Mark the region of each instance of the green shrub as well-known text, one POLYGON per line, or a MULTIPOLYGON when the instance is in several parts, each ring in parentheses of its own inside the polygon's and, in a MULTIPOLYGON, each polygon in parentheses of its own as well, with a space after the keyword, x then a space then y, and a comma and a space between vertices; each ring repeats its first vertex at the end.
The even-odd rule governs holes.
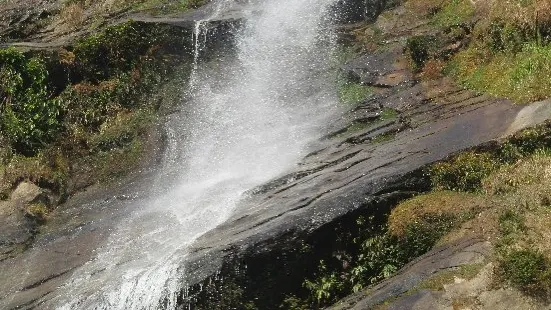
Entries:
POLYGON ((115 114, 122 109, 120 101, 119 90, 122 86, 118 79, 103 82, 98 85, 87 83, 82 83, 70 86, 58 97, 66 111, 65 120, 66 125, 75 126, 85 128, 89 131, 95 131, 102 124, 106 121, 109 116, 115 114))
POLYGON ((305 280, 304 287, 310 291, 313 297, 314 302, 318 305, 326 305, 332 303, 342 296, 342 294, 345 289, 347 283, 342 279, 336 271, 329 271, 323 260, 320 261, 318 274, 314 280, 305 280))
POLYGON ((542 290, 548 289, 550 284, 547 276, 549 269, 547 260, 543 254, 537 251, 530 249, 524 249, 522 250, 512 250, 502 258, 501 267, 504 276, 511 284, 528 293, 537 293, 542 290))
POLYGON ((141 135, 144 135, 152 121, 152 114, 147 111, 141 111, 139 110, 132 113, 127 112, 119 114, 105 122, 100 128, 99 132, 91 136, 87 143, 92 151, 107 151, 119 148, 122 148, 130 144, 141 135))
POLYGON ((384 227, 373 226, 372 219, 368 221, 361 218, 358 221, 360 232, 355 241, 358 246, 357 252, 344 255, 351 265, 342 269, 336 268, 343 263, 331 265, 321 261, 314 279, 305 281, 304 285, 310 292, 310 303, 319 307, 325 306, 351 293, 377 282, 390 277, 399 269, 413 259, 429 251, 439 239, 465 220, 468 217, 458 217, 447 214, 427 215, 417 221, 408 224, 402 236, 394 236, 384 227))
POLYGON ((129 71, 140 56, 144 54, 146 49, 150 46, 143 36, 134 22, 128 22, 106 28, 103 32, 84 38, 78 41, 74 48, 75 60, 78 67, 83 71, 83 75, 95 81, 102 80, 121 72, 129 71))
POLYGON ((526 228, 524 225, 524 218, 518 213, 512 210, 506 210, 499 216, 499 230, 502 235, 506 235, 517 234, 523 232, 526 228))
POLYGON ((499 166, 499 162, 493 155, 486 153, 465 152, 460 154, 451 160, 434 164, 429 170, 432 187, 439 190, 472 191, 476 191, 480 189, 482 180, 492 172, 496 170, 499 166))
POLYGON ((406 49, 410 58, 411 58, 414 68, 414 69, 419 70, 423 67, 424 63, 430 58, 431 53, 434 48, 435 42, 435 38, 431 36, 426 36, 414 36, 407 39, 406 45, 406 49))
POLYGON ((441 215, 427 215, 420 219, 407 225, 405 232, 402 236, 398 237, 390 234, 387 230, 372 236, 361 242, 359 253, 356 260, 356 264, 352 269, 349 280, 354 291, 366 286, 374 283, 391 276, 400 268, 413 259, 427 252, 435 245, 438 240, 463 221, 454 216, 447 214, 441 215))
POLYGON ((283 301, 279 308, 282 310, 310 310, 311 308, 308 304, 308 303, 301 299, 295 296, 287 296, 283 301))
MULTIPOLYGON (((184 30, 176 30, 172 27, 157 25, 149 25, 133 21, 129 21, 118 25, 110 26, 101 32, 82 39, 75 44, 73 52, 75 56, 74 64, 84 79, 95 83, 125 73, 129 73, 138 63, 151 62, 155 60, 160 60, 168 54, 185 54, 191 46, 185 40, 184 30)), ((156 62, 156 66, 160 66, 161 62, 156 62)))
POLYGON ((10 142, 12 146, 17 152, 30 155, 34 154, 53 138, 60 128, 59 120, 61 107, 59 101, 51 98, 47 86, 48 73, 43 62, 37 58, 28 58, 22 53, 13 48, 0 50, 0 103, 0 128, 3 134, 10 142))

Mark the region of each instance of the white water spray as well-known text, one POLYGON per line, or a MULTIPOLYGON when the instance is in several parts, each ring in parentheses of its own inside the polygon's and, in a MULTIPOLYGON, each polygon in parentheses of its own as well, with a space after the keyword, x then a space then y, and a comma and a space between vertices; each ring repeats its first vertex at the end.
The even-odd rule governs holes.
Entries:
POLYGON ((194 38, 195 45, 194 68, 190 83, 193 88, 192 100, 185 107, 186 113, 174 114, 167 124, 169 143, 163 169, 156 186, 155 197, 141 202, 135 201, 135 213, 113 233, 94 259, 75 271, 69 283, 59 289, 46 307, 66 309, 141 309, 176 308, 176 299, 182 288, 185 270, 181 270, 188 246, 198 237, 228 219, 245 192, 268 181, 292 168, 308 151, 308 143, 318 138, 327 118, 335 113, 335 98, 331 80, 327 73, 330 51, 327 47, 327 38, 320 29, 322 18, 332 0, 267 0, 250 4, 252 8, 245 13, 245 26, 237 36, 237 57, 216 60, 206 64, 200 64, 201 49, 205 47, 207 20, 197 23, 194 38))

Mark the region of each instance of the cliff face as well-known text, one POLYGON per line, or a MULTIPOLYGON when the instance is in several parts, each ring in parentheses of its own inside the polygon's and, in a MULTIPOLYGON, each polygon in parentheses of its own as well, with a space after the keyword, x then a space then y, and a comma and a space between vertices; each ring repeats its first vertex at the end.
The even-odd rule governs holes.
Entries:
MULTIPOLYGON (((357 22, 337 26, 341 41, 358 50, 339 65, 339 94, 348 111, 330 125, 331 129, 310 154, 284 176, 253 190, 228 221, 198 239, 190 249, 185 263, 190 289, 183 289, 177 303, 197 309, 241 309, 316 308, 335 300, 339 295, 320 301, 311 298, 303 283, 317 274, 320 260, 333 261, 348 273, 348 252, 357 251, 357 221, 371 217, 377 225, 386 223, 388 214, 400 201, 433 189, 425 168, 458 152, 473 148, 492 149, 508 135, 544 122, 550 114, 547 100, 525 106, 460 85, 456 76, 444 74, 437 61, 448 59, 464 48, 472 38, 469 33, 453 33, 407 6, 389 1, 340 1, 336 21, 357 22), (292 305, 291 294, 305 299, 292 305), (435 69, 425 66, 429 59, 438 64, 435 69)), ((99 7, 83 5, 71 14, 57 2, 40 1, 30 6, 12 0, 0 8, 6 26, 0 35, 6 44, 23 47, 30 56, 40 55, 52 63, 63 64, 62 69, 51 73, 67 75, 69 80, 53 86, 58 96, 73 94, 72 100, 83 100, 112 89, 128 73, 134 74, 126 86, 140 87, 140 93, 113 94, 110 99, 118 104, 94 123, 82 122, 78 114, 73 114, 75 121, 58 130, 71 138, 70 148, 54 139, 38 151, 30 168, 20 163, 24 161, 12 153, 3 168, 4 200, 0 202, 2 230, 0 271, 1 305, 7 308, 39 308, 52 291, 67 280, 73 271, 87 262, 131 208, 130 201, 142 201, 143 197, 133 196, 151 185, 165 138, 156 125, 177 108, 172 103, 183 98, 169 81, 171 75, 154 76, 155 83, 141 84, 139 77, 149 77, 144 58, 162 67, 165 73, 178 67, 177 73, 187 77, 177 82, 186 83, 192 59, 190 43, 192 27, 213 8, 207 5, 198 10, 159 16, 129 10, 123 5, 106 11, 97 31, 91 28, 91 15, 99 7), (81 38, 103 38, 113 51, 136 45, 139 49, 127 51, 136 61, 126 63, 102 54, 110 63, 95 67, 106 71, 90 72, 97 55, 86 54, 94 44, 81 38), (121 33, 135 37, 158 40, 154 45, 116 44, 124 37, 109 41, 110 34, 121 33), (93 185, 99 181, 115 180, 108 188, 93 185), (134 163, 109 175, 122 162, 134 163), (136 106, 125 106, 124 100, 131 95, 136 106), (45 162, 53 162, 53 168, 46 173, 45 162), (28 271, 29 260, 37 267, 28 271), (139 163, 140 158, 149 158, 144 165, 139 163), (183 59, 172 63, 169 56, 183 59), (117 28, 110 23, 129 26, 117 28)), ((391 299, 390 308, 430 308, 450 305, 454 299, 490 291, 493 243, 484 236, 467 234, 430 251, 378 285, 349 297, 337 305, 335 309, 372 308, 391 299), (458 272, 457 277, 478 285, 475 294, 457 283, 445 292, 418 288, 419 284, 444 272, 457 270, 458 266, 484 264, 473 277, 458 272)), ((240 5, 238 0, 234 7, 212 22, 211 48, 224 49, 235 26, 239 28, 240 5)), ((504 301, 510 292, 528 306, 534 305, 534 301, 513 290, 491 296, 481 303, 487 308, 504 301)))
MULTIPOLYGON (((213 270, 223 269, 222 274, 236 281, 244 289, 235 305, 248 299, 261 309, 276 309, 280 303, 293 309, 315 308, 343 293, 338 291, 349 284, 345 283, 354 262, 347 255, 361 242, 357 233, 359 219, 374 218, 376 223, 383 223, 397 202, 431 189, 426 167, 460 151, 476 147, 495 148, 495 144, 490 143, 527 127, 537 125, 549 116, 545 101, 526 106, 517 105, 510 101, 466 89, 451 78, 439 74, 426 78, 413 68, 407 55, 406 43, 411 38, 426 36, 441 40, 442 32, 426 19, 410 12, 402 5, 383 12, 374 24, 349 26, 367 47, 368 51, 347 61, 340 69, 350 82, 372 87, 373 94, 361 100, 333 125, 333 132, 322 141, 320 149, 306 157, 295 171, 256 190, 230 220, 200 238, 195 244, 190 267, 198 280, 213 270), (305 305, 296 300, 283 302, 286 297, 304 294, 305 280, 313 278, 322 282, 311 291, 310 303, 305 305), (318 269, 319 260, 326 264, 318 269)), ((492 252, 492 246, 476 234, 434 250, 398 272, 395 277, 341 302, 335 309, 368 309, 407 293, 425 280, 442 271, 454 270, 457 266, 482 263, 492 252)), ((201 310, 210 306, 200 303, 233 290, 226 282, 189 298, 201 310)), ((440 44, 434 54, 445 53, 454 46, 459 46, 464 38, 453 38, 440 44)), ((449 303, 450 297, 436 301, 416 304, 419 309, 435 307, 449 303)), ((396 302, 397 309, 411 302, 411 297, 405 297, 396 302)), ((421 291, 418 299, 429 293, 421 291)), ((391 301, 389 308, 394 309, 391 301)))

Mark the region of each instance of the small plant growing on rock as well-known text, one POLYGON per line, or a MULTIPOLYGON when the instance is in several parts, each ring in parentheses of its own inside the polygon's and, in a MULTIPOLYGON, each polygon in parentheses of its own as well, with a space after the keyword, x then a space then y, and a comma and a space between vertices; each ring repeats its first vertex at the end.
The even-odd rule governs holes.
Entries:
POLYGON ((414 36, 407 39, 406 45, 406 49, 411 60, 415 70, 420 70, 423 66, 430 56, 431 50, 434 44, 434 38, 429 36, 414 36))
POLYGON ((42 223, 46 221, 46 218, 50 210, 48 208, 44 203, 33 203, 26 208, 25 213, 26 216, 35 220, 39 223, 42 223))
POLYGON ((435 164, 429 169, 429 173, 433 188, 443 190, 466 191, 476 191, 480 189, 482 180, 492 172, 496 170, 499 166, 498 162, 491 154, 487 153, 466 152, 462 153, 451 160, 435 164))
POLYGON ((536 250, 528 249, 524 249, 520 250, 512 250, 504 256, 501 263, 501 267, 503 275, 511 284, 529 294, 538 294, 544 291, 548 291, 551 286, 551 281, 549 267, 549 263, 544 255, 536 250))

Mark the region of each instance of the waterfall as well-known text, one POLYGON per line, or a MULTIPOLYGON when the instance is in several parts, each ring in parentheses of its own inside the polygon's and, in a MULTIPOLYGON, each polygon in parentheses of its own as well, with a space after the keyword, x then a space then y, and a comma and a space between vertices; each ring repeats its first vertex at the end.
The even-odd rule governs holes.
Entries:
POLYGON ((244 9, 244 25, 236 35, 236 54, 202 63, 200 57, 207 36, 208 20, 198 21, 193 39, 196 47, 191 80, 192 94, 182 111, 169 117, 166 126, 169 138, 164 163, 149 199, 131 201, 133 213, 112 232, 107 242, 98 250, 95 258, 74 271, 69 281, 55 292, 54 297, 45 303, 45 308, 72 309, 176 309, 177 296, 185 286, 185 272, 182 268, 188 246, 200 236, 228 219, 249 190, 285 173, 295 165, 309 152, 308 145, 319 138, 327 120, 337 112, 333 78, 330 69, 331 39, 323 26, 332 0, 266 0, 248 2, 244 9))

